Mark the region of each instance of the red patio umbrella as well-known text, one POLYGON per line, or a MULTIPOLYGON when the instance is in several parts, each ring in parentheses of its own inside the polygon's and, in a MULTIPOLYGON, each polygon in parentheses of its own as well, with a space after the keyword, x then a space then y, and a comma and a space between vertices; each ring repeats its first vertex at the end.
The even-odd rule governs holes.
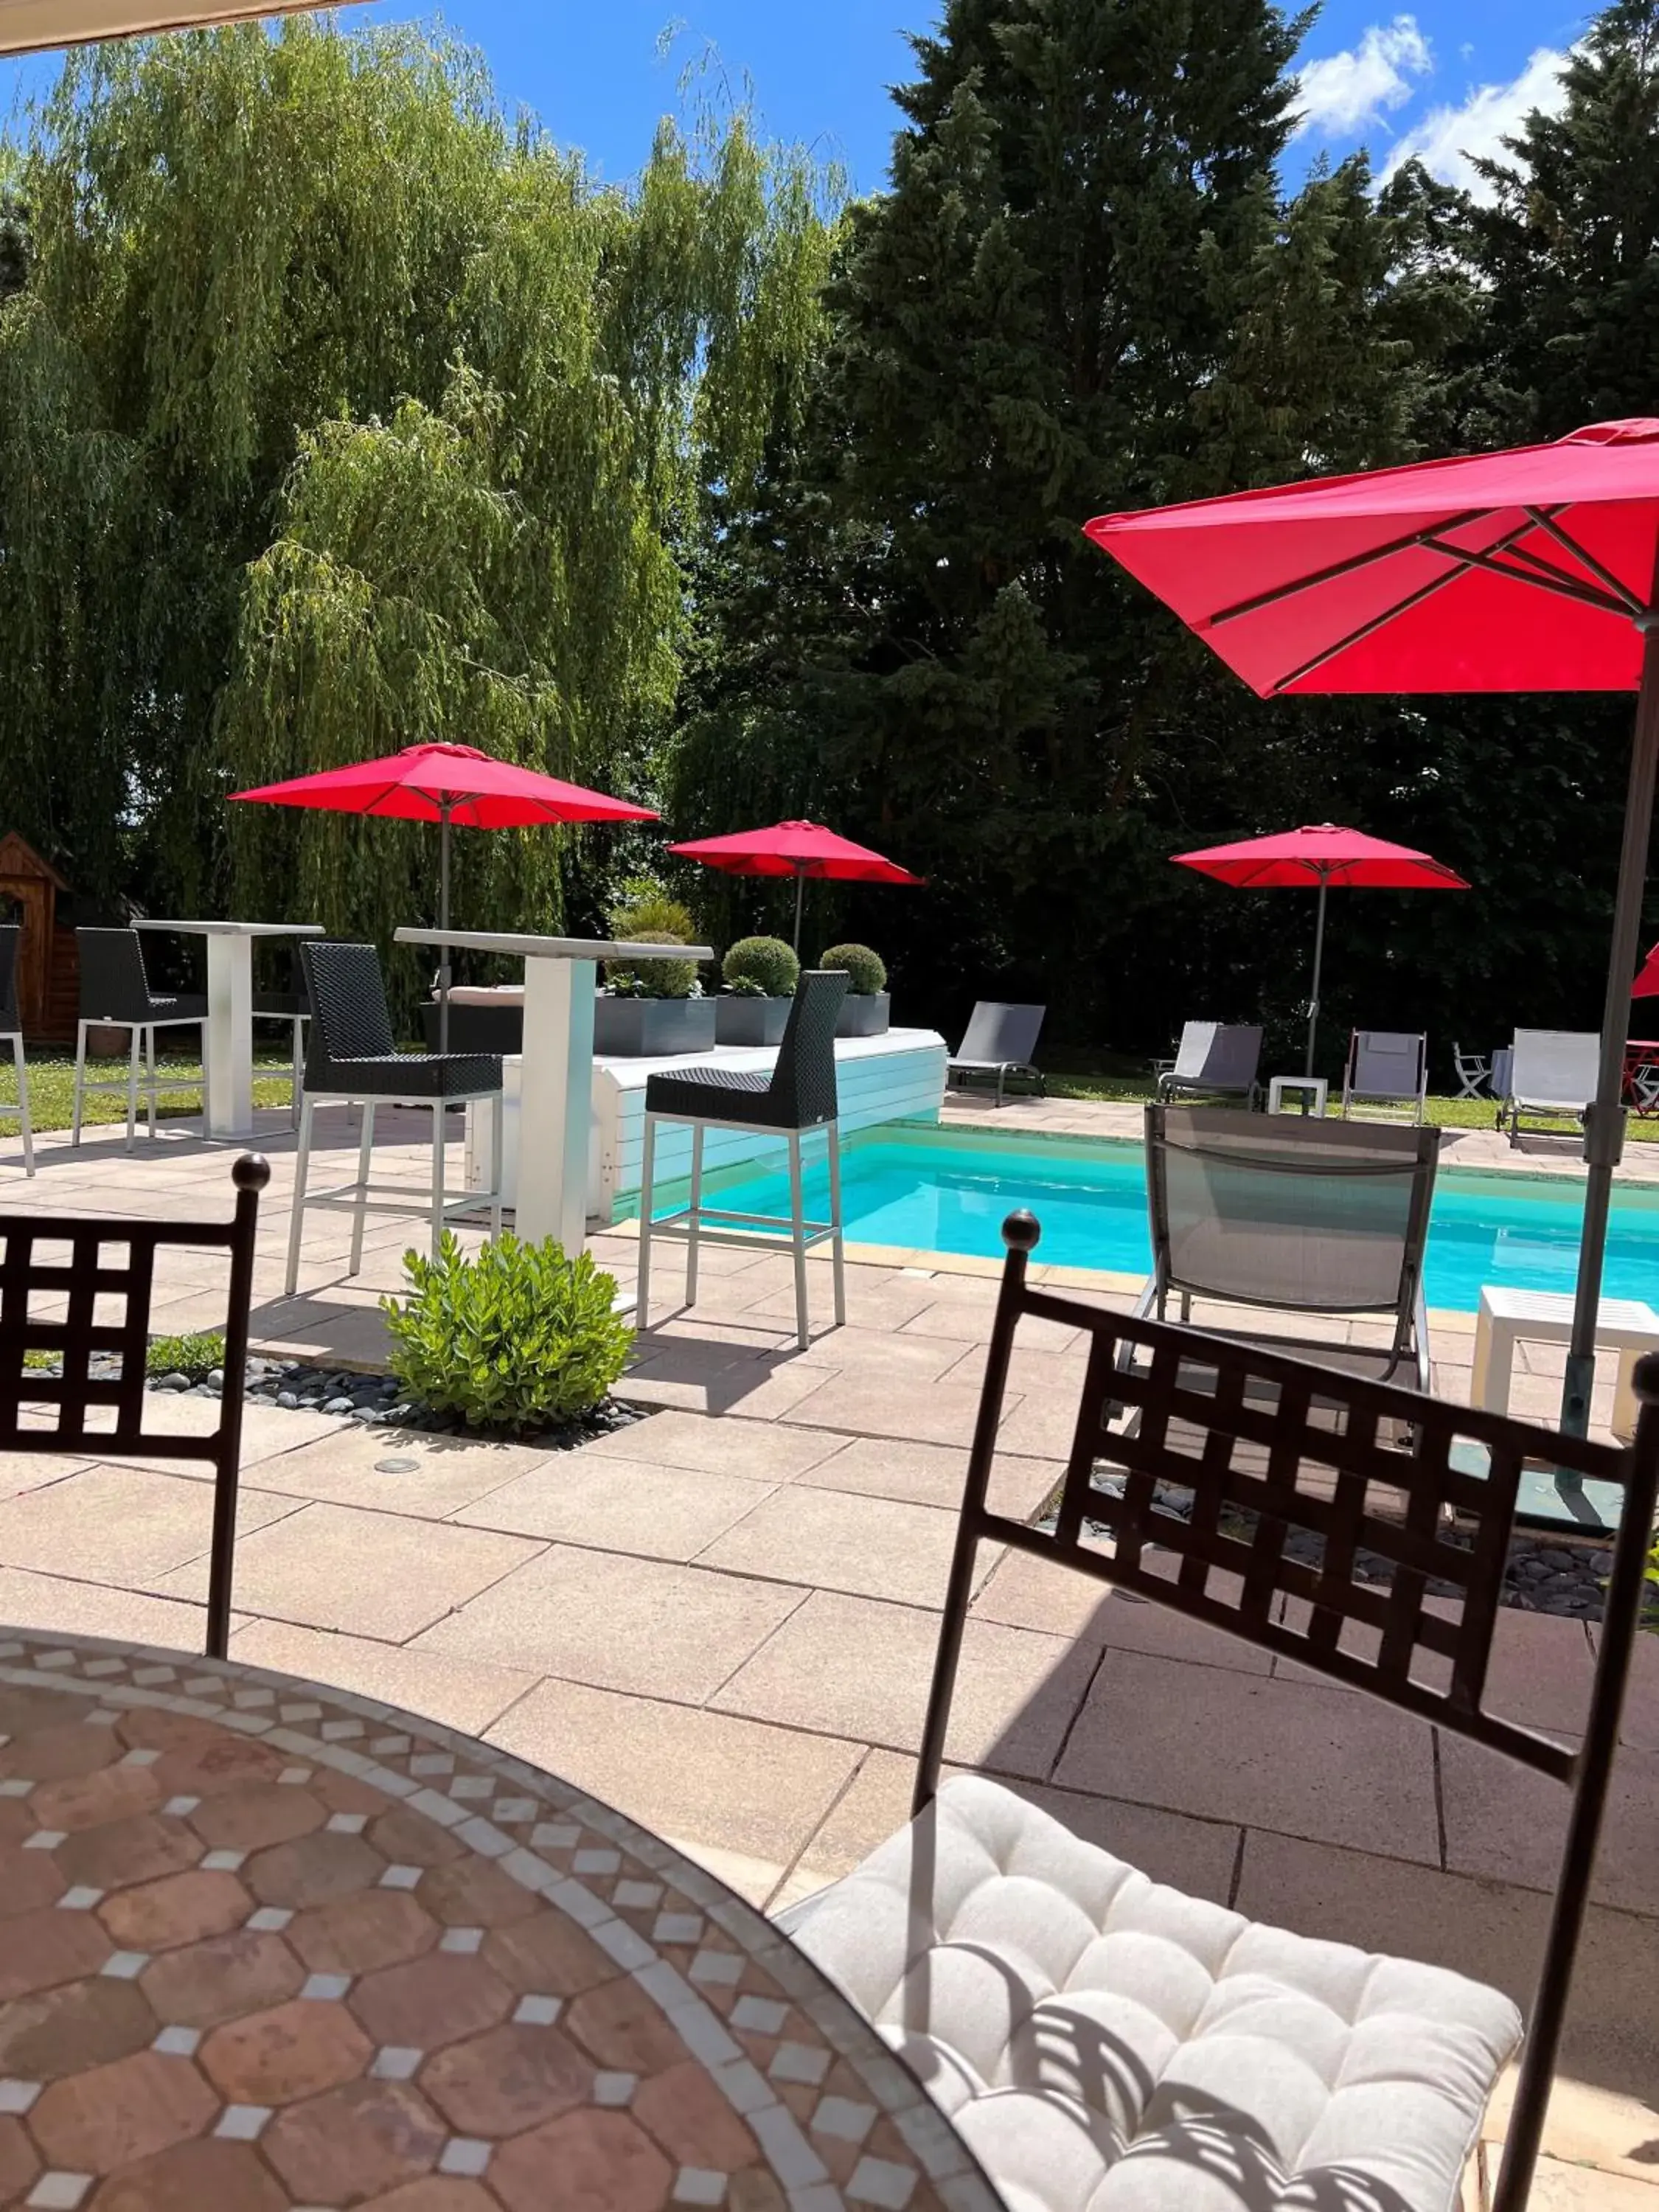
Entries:
POLYGON ((808 878, 917 885, 926 881, 883 856, 811 821, 790 820, 767 828, 672 845, 669 850, 726 872, 760 877, 794 877, 797 890, 793 944, 799 952, 805 882, 808 878))
POLYGON ((1656 945, 1649 952, 1632 988, 1632 999, 1659 996, 1659 945, 1656 945))
POLYGON ((1318 897, 1305 1071, 1313 1075, 1327 895, 1329 887, 1466 890, 1469 885, 1449 868, 1422 852, 1328 823, 1172 856, 1173 860, 1237 888, 1318 888, 1318 897))
MULTIPOLYGON (((639 821, 659 818, 654 811, 552 777, 461 744, 430 743, 409 747, 389 756, 232 794, 234 799, 407 820, 437 822, 441 826, 440 928, 449 927, 451 825, 490 829, 567 822, 639 821)), ((440 951, 440 1047, 447 1050, 450 958, 447 946, 440 951)))
POLYGON ((1260 695, 1636 690, 1639 692, 1606 995, 1597 1096, 1586 1123, 1587 1196, 1561 1423, 1571 1432, 1586 1433, 1611 1182, 1623 1146, 1622 1069, 1659 754, 1659 420, 1641 418, 1589 426, 1553 443, 1419 464, 1094 520, 1086 533, 1175 610, 1260 695))

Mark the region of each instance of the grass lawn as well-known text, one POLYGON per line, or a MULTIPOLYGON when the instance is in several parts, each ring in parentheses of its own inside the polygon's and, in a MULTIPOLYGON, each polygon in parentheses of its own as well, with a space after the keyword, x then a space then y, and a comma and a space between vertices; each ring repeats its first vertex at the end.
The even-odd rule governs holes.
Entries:
MULTIPOLYGON (((27 1053, 27 1079, 31 1118, 36 1133, 68 1129, 71 1124, 75 1063, 72 1051, 35 1048, 27 1053)), ((164 1086, 158 1096, 158 1115, 189 1115, 201 1113, 201 1060, 160 1054, 157 1068, 164 1086), (177 1091, 164 1087, 176 1081, 177 1091)), ((262 1107, 283 1107, 290 1103, 292 1060, 281 1052, 255 1052, 254 1104, 262 1107)), ((82 1126, 125 1124, 126 1109, 125 1086, 121 1091, 88 1095, 84 1102, 82 1126)), ((89 1080, 125 1083, 129 1061, 125 1054, 116 1058, 88 1062, 89 1080)), ((0 1062, 0 1103, 15 1103, 17 1093, 15 1073, 9 1054, 0 1062)), ((5 1134, 15 1131, 16 1124, 9 1119, 0 1126, 5 1134)), ((141 1123, 145 1116, 143 1092, 138 1108, 141 1123)))

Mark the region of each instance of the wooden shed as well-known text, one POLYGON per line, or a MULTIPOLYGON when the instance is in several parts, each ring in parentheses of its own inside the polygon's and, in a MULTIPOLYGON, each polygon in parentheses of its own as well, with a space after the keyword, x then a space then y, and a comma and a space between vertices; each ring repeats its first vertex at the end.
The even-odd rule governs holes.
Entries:
POLYGON ((73 928, 58 921, 58 896, 70 894, 70 885, 15 831, 0 836, 0 921, 18 921, 22 927, 18 975, 20 1012, 25 1036, 47 1041, 72 1039, 76 1034, 78 979, 77 948, 73 928))

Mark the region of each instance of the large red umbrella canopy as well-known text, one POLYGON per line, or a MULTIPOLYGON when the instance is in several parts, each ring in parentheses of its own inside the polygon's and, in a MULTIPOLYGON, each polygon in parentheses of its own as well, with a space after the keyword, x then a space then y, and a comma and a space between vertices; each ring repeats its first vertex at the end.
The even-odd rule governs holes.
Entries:
MULTIPOLYGON (((232 794, 233 799, 441 824, 440 930, 449 929, 451 825, 494 829, 570 822, 611 822, 658 819, 654 811, 567 782, 465 745, 439 742, 413 745, 389 756, 232 794)), ((451 965, 447 945, 440 953, 440 1046, 447 1049, 451 965)))
POLYGON ((464 745, 434 742, 406 748, 396 754, 232 794, 234 799, 367 815, 492 829, 560 822, 599 822, 658 819, 653 811, 552 777, 464 745))
POLYGON ((1175 861, 1238 888, 1312 888, 1321 884, 1360 888, 1467 890, 1470 886, 1450 869, 1424 853, 1346 828, 1325 823, 1171 856, 1175 861))
POLYGON ((1659 996, 1659 945, 1656 945, 1649 952, 1632 988, 1632 999, 1659 996))
POLYGON ((799 950, 803 887, 807 878, 915 885, 926 881, 889 859, 809 820, 789 820, 761 829, 672 845, 670 851, 731 874, 796 878, 795 945, 799 950))
POLYGON ((1606 994, 1596 1100, 1587 1120, 1585 1212, 1562 1425, 1586 1432, 1611 1182, 1623 1146, 1622 1066, 1659 757, 1659 419, 1638 418, 1587 426, 1557 441, 1095 519, 1086 533, 1167 603, 1260 695, 1640 690, 1606 994))

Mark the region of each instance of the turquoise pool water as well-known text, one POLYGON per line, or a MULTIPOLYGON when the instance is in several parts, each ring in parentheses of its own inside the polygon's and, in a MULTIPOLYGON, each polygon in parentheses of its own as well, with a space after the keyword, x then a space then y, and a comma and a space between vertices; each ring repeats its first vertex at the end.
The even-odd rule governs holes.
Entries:
MULTIPOLYGON (((1000 1258, 1000 1222, 1014 1206, 1029 1206, 1042 1224, 1041 1261, 1145 1274, 1150 1267, 1142 1157, 1136 1145, 1009 1139, 973 1141, 954 1133, 890 1126, 855 1138, 843 1148, 844 1230, 850 1241, 1000 1258)), ((1430 1306, 1474 1312, 1482 1283, 1565 1293, 1573 1288, 1582 1208, 1579 1188, 1542 1176, 1442 1171, 1437 1180, 1427 1256, 1426 1291, 1430 1306)), ((1613 1206, 1604 1286, 1607 1296, 1659 1298, 1659 1192, 1620 1193, 1613 1206)), ((787 1182, 782 1173, 762 1172, 723 1183, 716 1203, 738 1209, 787 1213, 787 1182)), ((807 1212, 823 1219, 827 1207, 827 1173, 820 1165, 808 1173, 807 1212)))

